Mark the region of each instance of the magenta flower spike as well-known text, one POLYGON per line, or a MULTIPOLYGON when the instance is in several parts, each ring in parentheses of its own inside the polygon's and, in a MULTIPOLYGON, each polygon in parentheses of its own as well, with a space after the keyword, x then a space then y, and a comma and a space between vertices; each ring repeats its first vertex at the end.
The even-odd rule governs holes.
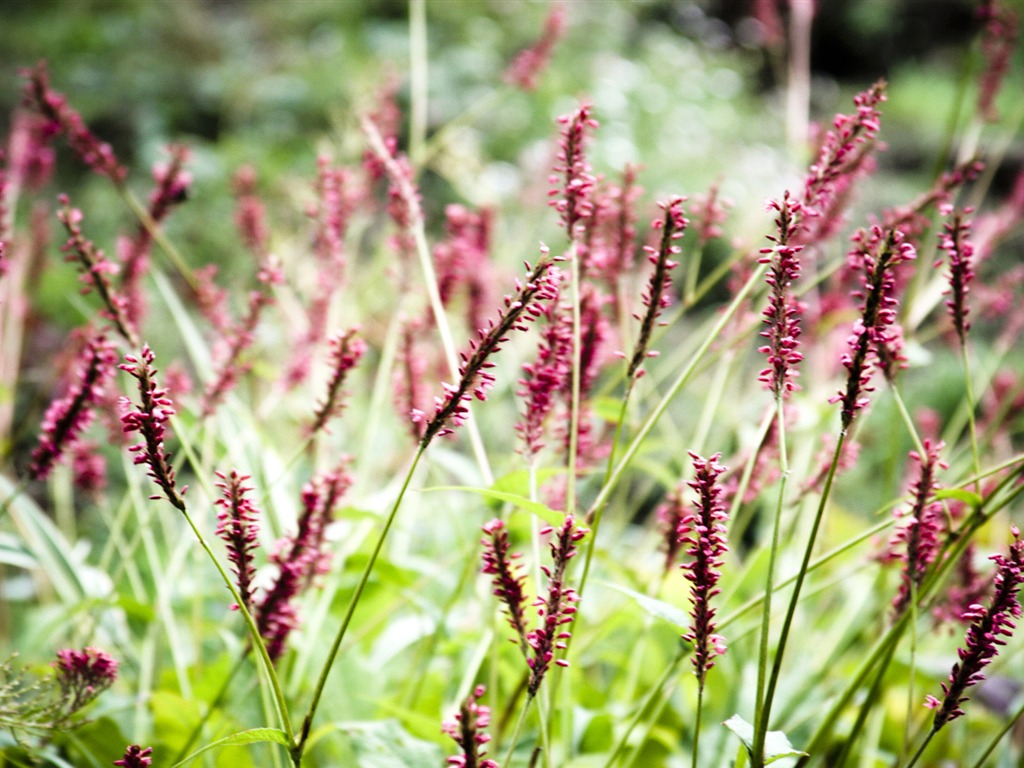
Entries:
POLYGON ((110 275, 118 273, 120 268, 108 259, 102 250, 98 249, 83 234, 80 224, 83 218, 81 211, 70 207, 70 201, 66 195, 61 195, 59 200, 61 208, 57 215, 68 234, 68 240, 62 248, 68 262, 78 262, 82 270, 80 279, 84 286, 81 293, 96 292, 105 307, 100 313, 112 322, 118 333, 133 346, 138 346, 135 328, 130 318, 128 300, 111 284, 110 275))
POLYGON ((268 656, 275 661, 283 654, 290 634, 298 625, 298 613, 294 601, 312 582, 315 576, 326 572, 330 565, 330 554, 325 550, 326 531, 338 502, 351 485, 352 479, 345 468, 350 458, 344 457, 341 467, 313 478, 303 489, 296 533, 278 541, 270 558, 271 563, 278 567, 278 575, 256 606, 256 625, 267 646, 268 656))
POLYGON ((117 678, 118 662, 106 653, 93 647, 88 647, 82 650, 64 649, 58 651, 56 660, 53 664, 62 696, 64 713, 69 715, 82 709, 113 684, 117 678))
POLYGON ((936 710, 931 731, 936 732, 949 722, 965 714, 959 706, 969 699, 964 694, 966 689, 982 681, 985 677, 982 671, 998 654, 1000 648, 1011 634, 1021 613, 1018 593, 1024 580, 1024 543, 1019 539, 1020 531, 1015 526, 1011 528, 1014 539, 1007 556, 996 554, 990 558, 997 566, 994 582, 994 592, 987 607, 978 604, 972 605, 968 617, 972 622, 965 635, 964 646, 958 649, 959 660, 953 667, 947 682, 942 684, 943 698, 928 695, 924 706, 936 710))
POLYGON ((805 245, 828 238, 837 228, 840 210, 856 177, 865 170, 868 151, 880 128, 880 113, 877 106, 885 100, 886 83, 882 80, 853 98, 856 112, 850 115, 838 114, 834 117, 832 129, 826 132, 816 159, 810 166, 800 201, 803 211, 800 222, 799 242, 805 245))
POLYGON ((889 549, 904 562, 899 591, 893 601, 893 618, 898 619, 909 606, 914 592, 921 584, 930 566, 938 555, 939 547, 938 535, 942 522, 943 510, 942 503, 933 497, 938 487, 937 472, 948 467, 939 456, 945 445, 941 442, 934 444, 925 438, 923 445, 925 452, 923 456, 916 451, 910 451, 910 457, 919 464, 918 476, 911 488, 911 507, 907 512, 899 515, 908 521, 896 530, 890 542, 889 549))
POLYGON ((527 91, 536 89, 539 77, 547 66, 554 48, 564 34, 566 25, 564 4, 556 2, 551 7, 545 21, 541 37, 531 46, 519 53, 505 71, 503 78, 505 82, 527 91))
POLYGON ((984 3, 978 13, 981 21, 985 24, 981 37, 981 51, 985 64, 980 76, 978 86, 978 110, 984 120, 991 122, 998 121, 999 115, 994 102, 1011 67, 1013 55, 1019 33, 1019 15, 1006 7, 998 7, 996 2, 984 3))
POLYGON ((486 757, 485 746, 492 738, 485 732, 490 723, 490 708, 478 703, 486 691, 485 685, 478 685, 460 705, 459 711, 455 714, 453 720, 442 723, 442 731, 453 739, 461 750, 461 754, 447 758, 447 764, 456 768, 499 768, 499 763, 486 757))
POLYGON ((896 368, 903 359, 901 353, 902 336, 896 324, 896 309, 899 303, 894 295, 895 287, 893 268, 903 262, 916 258, 916 252, 899 230, 884 231, 875 225, 868 234, 860 230, 854 238, 859 247, 850 253, 851 261, 858 264, 864 275, 862 288, 852 295, 862 303, 861 317, 856 322, 848 341, 848 351, 842 356, 842 363, 848 372, 846 388, 828 401, 842 404, 842 429, 847 430, 858 412, 868 404, 867 393, 873 390, 870 385, 872 368, 876 365, 889 377, 894 376, 896 368))
POLYGON ((592 197, 596 181, 585 155, 585 149, 589 131, 597 128, 599 123, 590 116, 591 104, 583 103, 574 114, 559 117, 557 121, 562 127, 558 157, 549 180, 552 187, 548 195, 553 199, 549 203, 559 213, 569 239, 576 240, 579 235, 578 227, 593 214, 594 208, 592 197))
POLYGON ((525 615, 526 594, 523 589, 524 576, 517 562, 522 553, 509 554, 509 539, 507 529, 501 520, 493 519, 481 527, 485 535, 481 542, 484 548, 482 558, 483 562, 482 573, 493 576, 493 593, 504 605, 509 623, 516 633, 516 637, 510 640, 520 644, 524 654, 528 654, 526 622, 525 615))
POLYGON ((75 364, 71 383, 66 394, 52 403, 45 413, 37 447, 32 451, 32 458, 28 471, 30 476, 36 479, 45 479, 54 467, 69 450, 73 452, 83 433, 94 418, 94 406, 104 398, 106 386, 116 370, 117 356, 114 345, 102 334, 93 333, 88 339, 75 364))
POLYGON ((656 514, 665 547, 665 573, 676 565, 682 542, 680 538, 680 527, 686 515, 686 504, 683 496, 684 490, 681 484, 669 493, 663 503, 658 507, 656 514))
POLYGON ((776 245, 761 249, 759 262, 769 265, 766 278, 769 288, 768 306, 763 313, 763 322, 768 328, 760 333, 770 342, 757 350, 767 356, 768 366, 760 372, 759 378, 778 399, 784 399, 797 388, 794 380, 798 375, 797 366, 803 358, 799 348, 801 305, 791 292, 792 285, 800 276, 800 256, 803 246, 794 244, 804 208, 786 191, 781 202, 771 201, 768 206, 779 213, 776 218, 777 234, 767 236, 776 245))
MULTIPOLYGON (((949 268, 948 278, 950 299, 945 302, 961 345, 966 344, 966 335, 971 326, 968 319, 969 309, 966 304, 970 283, 974 276, 972 267, 973 263, 974 248, 971 239, 971 222, 965 217, 972 213, 973 208, 955 212, 951 206, 946 205, 940 209, 943 214, 949 217, 939 237, 939 247, 947 253, 949 268)), ((939 266, 942 262, 937 262, 935 266, 939 266)))
POLYGON ((721 455, 716 453, 707 460, 690 451, 696 473, 694 480, 687 483, 697 494, 693 512, 682 519, 679 531, 680 542, 687 546, 686 553, 690 560, 682 565, 687 580, 691 582, 691 628, 681 637, 694 645, 693 665, 699 686, 703 688, 707 672, 715 665, 713 659, 727 651, 722 637, 714 633, 716 610, 710 602, 721 591, 716 585, 720 578, 724 554, 728 551, 725 524, 728 518, 718 478, 727 468, 717 463, 721 455))
POLYGON ((544 423, 557 403, 559 394, 567 384, 572 366, 572 319, 566 307, 557 300, 550 300, 544 305, 543 316, 545 323, 537 349, 536 360, 523 365, 524 376, 518 381, 522 388, 516 393, 526 402, 522 419, 514 425, 524 444, 524 455, 529 458, 537 455, 543 449, 544 423))
MULTIPOLYGON (((258 520, 259 514, 251 500, 245 496, 253 490, 247 483, 251 476, 239 474, 234 468, 228 475, 216 472, 221 481, 215 485, 222 490, 222 498, 216 500, 218 524, 216 534, 225 542, 229 559, 236 578, 236 585, 243 605, 251 611, 254 588, 253 581, 255 574, 253 551, 257 548, 258 520)), ((239 610, 239 604, 233 604, 230 609, 239 610)))
MULTIPOLYGON (((120 288, 125 297, 127 314, 134 327, 139 327, 145 313, 145 299, 141 283, 149 268, 153 233, 148 226, 140 224, 132 238, 122 236, 118 241, 118 252, 122 267, 120 288)), ((148 199, 148 214, 153 223, 160 223, 167 217, 172 208, 185 200, 192 181, 190 175, 183 167, 189 156, 189 150, 180 144, 167 147, 168 161, 154 164, 152 174, 155 185, 148 199)))
POLYGON ((138 745, 129 745, 126 750, 122 758, 113 762, 113 766, 119 766, 123 768, 145 768, 152 764, 152 756, 153 750, 150 746, 144 748, 138 745))
POLYGON ((549 543, 553 565, 540 568, 548 580, 546 594, 538 597, 533 604, 538 610, 539 626, 526 634, 526 642, 532 653, 526 660, 531 672, 527 685, 527 692, 530 697, 535 696, 552 662, 558 666, 567 667, 570 663, 563 658, 556 658, 558 652, 566 649, 571 634, 569 627, 575 619, 576 605, 580 598, 575 589, 566 583, 565 574, 568 561, 577 554, 576 543, 590 531, 577 525, 572 514, 566 516, 558 529, 548 526, 539 531, 542 535, 553 534, 549 543))
POLYGON ((88 128, 79 114, 71 108, 65 96, 50 89, 48 71, 45 62, 41 62, 34 68, 20 73, 28 79, 24 89, 23 104, 41 115, 47 121, 45 132, 50 136, 63 135, 71 148, 84 164, 100 175, 106 176, 118 186, 123 185, 128 172, 126 167, 119 163, 110 145, 99 140, 88 128))
MULTIPOLYGON (((166 451, 164 445, 167 424, 175 411, 166 389, 158 386, 156 379, 157 370, 153 365, 155 356, 147 343, 139 355, 125 355, 126 363, 117 366, 137 380, 140 402, 137 407, 126 397, 122 397, 120 402, 125 412, 121 418, 124 433, 138 432, 143 440, 128 449, 135 455, 133 463, 147 465, 149 475, 162 491, 164 497, 178 510, 185 512, 186 506, 183 497, 188 487, 177 490, 175 472, 170 462, 171 454, 166 451)), ((158 493, 149 498, 156 499, 162 498, 158 493)))
POLYGON ((650 245, 644 247, 650 262, 654 267, 642 299, 645 310, 642 316, 634 315, 641 323, 640 332, 627 369, 627 379, 643 376, 642 364, 646 358, 656 356, 658 352, 649 350, 652 334, 656 324, 665 325, 659 319, 662 311, 671 302, 671 272, 679 263, 673 259, 682 251, 675 241, 682 237, 688 224, 682 206, 686 198, 679 195, 658 203, 664 212, 663 217, 654 221, 651 227, 661 230, 660 246, 656 249, 650 245))
POLYGON ((329 341, 331 352, 331 377, 328 383, 325 397, 318 407, 309 431, 312 435, 326 428, 327 421, 341 414, 344 407, 344 394, 342 388, 349 372, 357 365, 367 348, 365 343, 357 334, 358 328, 353 328, 346 332, 335 335, 329 341))
MULTIPOLYGON (((470 351, 462 353, 457 385, 444 383, 444 397, 435 397, 435 410, 423 429, 421 445, 425 447, 435 437, 451 434, 454 427, 463 424, 469 416, 468 404, 473 398, 484 401, 495 380, 489 369, 493 367, 490 357, 498 352, 512 330, 526 331, 529 323, 542 314, 541 303, 557 299, 559 293, 560 271, 545 257, 534 267, 527 266, 528 275, 524 284, 517 281, 516 293, 505 297, 503 310, 499 312, 497 321, 490 321, 488 328, 479 330, 479 340, 470 343, 470 351)), ((425 420, 425 414, 418 411, 413 413, 413 421, 417 423, 425 420)))

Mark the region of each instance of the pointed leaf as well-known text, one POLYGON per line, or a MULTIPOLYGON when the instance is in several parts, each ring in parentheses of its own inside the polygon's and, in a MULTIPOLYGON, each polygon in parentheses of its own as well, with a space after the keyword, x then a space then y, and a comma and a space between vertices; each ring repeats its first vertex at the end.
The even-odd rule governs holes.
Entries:
POLYGON ((604 585, 630 596, 642 610, 655 617, 663 620, 680 629, 685 629, 690 624, 690 618, 686 611, 676 606, 616 584, 602 581, 604 585))
POLYGON ((228 746, 242 746, 256 743, 267 742, 277 743, 290 748, 289 740, 285 732, 275 728, 255 728, 233 734, 218 740, 207 745, 175 764, 172 768, 185 765, 193 760, 198 756, 213 749, 228 746))
MULTIPOLYGON (((796 758, 805 756, 808 754, 793 748, 783 731, 767 731, 764 748, 764 764, 767 765, 783 758, 792 757, 796 758)), ((754 727, 738 715, 734 715, 722 724, 737 735, 750 755, 752 755, 754 738, 754 727)))
POLYGON ((561 525, 564 518, 563 513, 553 509, 539 502, 533 501, 521 495, 483 488, 466 486, 437 486, 423 489, 424 492, 447 491, 455 490, 475 493, 486 498, 511 504, 518 508, 535 515, 549 524, 554 526, 561 525))
POLYGON ((981 505, 983 501, 983 497, 976 493, 963 489, 943 489, 936 491, 935 495, 936 499, 942 500, 947 499, 953 499, 964 503, 975 508, 981 505))

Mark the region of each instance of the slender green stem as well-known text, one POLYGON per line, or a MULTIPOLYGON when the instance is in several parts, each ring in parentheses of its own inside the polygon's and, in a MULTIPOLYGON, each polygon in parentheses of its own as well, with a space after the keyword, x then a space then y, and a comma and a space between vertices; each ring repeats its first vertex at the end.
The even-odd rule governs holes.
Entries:
POLYGON ((567 484, 565 505, 567 514, 574 514, 576 502, 576 468, 578 452, 578 434, 580 414, 581 376, 580 366, 582 358, 581 341, 580 275, 579 262, 579 250, 574 239, 569 249, 570 273, 570 286, 572 310, 572 331, 573 335, 571 375, 571 392, 569 438, 569 447, 567 461, 567 484))
POLYGON ((148 210, 128 188, 120 184, 115 185, 119 194, 138 219, 153 240, 164 252, 180 275, 194 291, 198 287, 198 282, 192 270, 180 252, 166 236, 160 226, 151 216, 148 210))
POLYGON ((333 640, 318 678, 310 704, 303 721, 301 732, 293 751, 293 760, 298 765, 311 730, 312 723, 321 699, 329 675, 368 581, 409 486, 418 464, 427 446, 421 444, 414 455, 399 492, 390 510, 351 599, 341 624, 333 640))
MULTIPOLYGON (((676 677, 678 666, 687 653, 687 647, 681 644, 679 650, 671 663, 667 665, 661 677, 651 689, 643 702, 637 709, 635 713, 604 766, 604 768, 612 768, 618 757, 625 748, 631 734, 653 702, 664 690, 670 681, 676 677)), ((638 753, 642 745, 646 740, 646 734, 640 742, 634 754, 638 753)), ((651 725, 648 729, 648 735, 656 719, 656 712, 652 719, 651 725)))
POLYGON ((987 747, 980 755, 971 768, 983 768, 988 758, 1006 735, 1024 715, 1024 703, 1022 703, 1013 716, 1007 719, 1000 731, 994 736, 987 747))
POLYGON ((410 0, 409 11, 410 63, 410 89, 411 95, 409 148, 411 157, 419 157, 422 153, 427 130, 428 102, 428 60, 427 41, 426 0, 410 0))
MULTIPOLYGON (((183 515, 203 549, 213 563, 230 592, 235 603, 247 626, 253 646, 262 662, 263 667, 271 687, 271 691, 281 724, 290 744, 295 744, 295 735, 280 681, 266 648, 254 618, 246 606, 231 577, 221 564, 189 513, 185 510, 183 515)), ((293 758, 294 765, 299 766, 298 762, 293 758)))
POLYGON ((769 642, 772 597, 774 590, 774 578, 779 545, 780 524, 789 472, 783 398, 776 395, 776 412, 779 452, 780 480, 772 529, 772 534, 762 607, 762 612, 758 654, 758 671, 755 704, 755 754, 763 754, 763 735, 760 742, 761 751, 757 752, 758 744, 757 735, 766 733, 767 729, 765 712, 763 707, 768 661, 770 653, 769 642))
POLYGON ((699 762, 699 742, 703 709, 703 701, 704 687, 702 683, 699 683, 697 703, 694 721, 693 748, 691 764, 691 768, 698 768, 699 762))
POLYGON ((516 747, 520 738, 530 706, 533 700, 533 696, 528 696, 522 708, 510 741, 504 761, 502 763, 502 768, 509 768, 511 765, 511 761, 516 747))
MULTIPOLYGON (((964 370, 965 386, 964 390, 966 402, 968 425, 974 471, 975 475, 981 475, 980 459, 975 416, 975 400, 973 391, 972 376, 969 354, 965 339, 961 339, 960 347, 964 370)), ((980 493, 980 485, 976 485, 975 491, 980 493)))
POLYGON ((204 728, 225 698, 237 674, 241 669, 247 659, 251 646, 247 646, 244 652, 238 657, 226 676, 220 688, 182 746, 171 760, 171 765, 176 765, 184 759, 201 734, 204 728))
POLYGON ((588 524, 592 521, 598 510, 606 504, 611 494, 642 444, 670 404, 689 381, 706 353, 719 337, 723 329, 746 299, 753 287, 760 283, 767 268, 767 264, 760 264, 744 285, 735 295, 729 306, 721 313, 701 344, 687 364, 670 386, 668 390, 644 421, 637 433, 628 445, 587 512, 586 519, 588 524))
POLYGON ((933 727, 927 733, 917 750, 906 765, 905 768, 912 768, 919 760, 933 737, 937 732, 933 727))
POLYGON ((755 768, 764 768, 764 747, 771 711, 784 657, 786 646, 803 585, 829 497, 836 470, 839 463, 846 437, 846 430, 842 430, 839 436, 805 548, 779 638, 771 673, 762 705, 760 718, 756 727, 753 745, 752 764, 755 768))

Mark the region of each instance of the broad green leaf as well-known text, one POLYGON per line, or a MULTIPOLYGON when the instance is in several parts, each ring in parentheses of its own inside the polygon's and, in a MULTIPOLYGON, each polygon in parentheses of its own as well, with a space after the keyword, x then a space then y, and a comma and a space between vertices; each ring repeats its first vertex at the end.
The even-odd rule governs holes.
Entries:
MULTIPOLYGON (((794 749, 783 731, 767 731, 764 748, 764 764, 767 765, 781 759, 791 757, 796 758, 806 756, 807 753, 794 749)), ((749 754, 752 754, 754 738, 754 727, 738 715, 734 715, 722 724, 736 734, 743 744, 749 754)))
POLYGON ((255 728, 233 734, 211 743, 191 754, 181 761, 175 764, 172 768, 185 765, 200 755, 214 749, 229 746, 243 746, 258 743, 264 743, 268 742, 281 744, 286 747, 290 746, 288 738, 284 731, 274 728, 255 728))
POLYGON ((396 720, 390 719, 385 721, 339 723, 337 727, 349 736, 354 751, 359 759, 358 764, 361 768, 435 768, 442 763, 443 757, 439 745, 417 739, 404 730, 396 720))
POLYGON ((616 590, 631 597, 642 610, 655 617, 663 620, 681 629, 689 626, 690 618, 686 611, 672 604, 645 595, 623 586, 607 582, 601 582, 606 586, 616 590))
POLYGON ((942 489, 935 492, 935 497, 940 500, 951 499, 960 501, 972 507, 979 507, 983 501, 983 497, 976 493, 965 489, 942 489))
POLYGON ((483 488, 466 486, 436 486, 422 489, 426 492, 447 491, 464 491, 478 494, 487 498, 511 504, 538 517, 551 525, 557 526, 561 524, 564 518, 563 513, 552 509, 542 503, 531 500, 521 495, 483 488))

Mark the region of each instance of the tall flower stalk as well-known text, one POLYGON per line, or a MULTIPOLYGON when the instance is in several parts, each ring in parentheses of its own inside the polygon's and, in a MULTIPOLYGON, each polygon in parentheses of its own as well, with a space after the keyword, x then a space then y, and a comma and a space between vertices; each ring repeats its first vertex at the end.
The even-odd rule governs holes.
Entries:
POLYGON ((682 519, 679 530, 680 541, 686 548, 687 561, 682 565, 686 578, 690 583, 692 625, 682 637, 693 644, 694 650, 692 661, 698 685, 698 702, 694 728, 693 767, 698 765, 699 741, 704 689, 707 673, 715 665, 714 658, 726 653, 726 646, 722 637, 716 633, 716 609, 710 602, 721 590, 717 587, 727 547, 725 526, 727 515, 718 478, 726 469, 718 463, 719 453, 706 459, 690 451, 696 477, 687 483, 696 493, 693 512, 682 519))

